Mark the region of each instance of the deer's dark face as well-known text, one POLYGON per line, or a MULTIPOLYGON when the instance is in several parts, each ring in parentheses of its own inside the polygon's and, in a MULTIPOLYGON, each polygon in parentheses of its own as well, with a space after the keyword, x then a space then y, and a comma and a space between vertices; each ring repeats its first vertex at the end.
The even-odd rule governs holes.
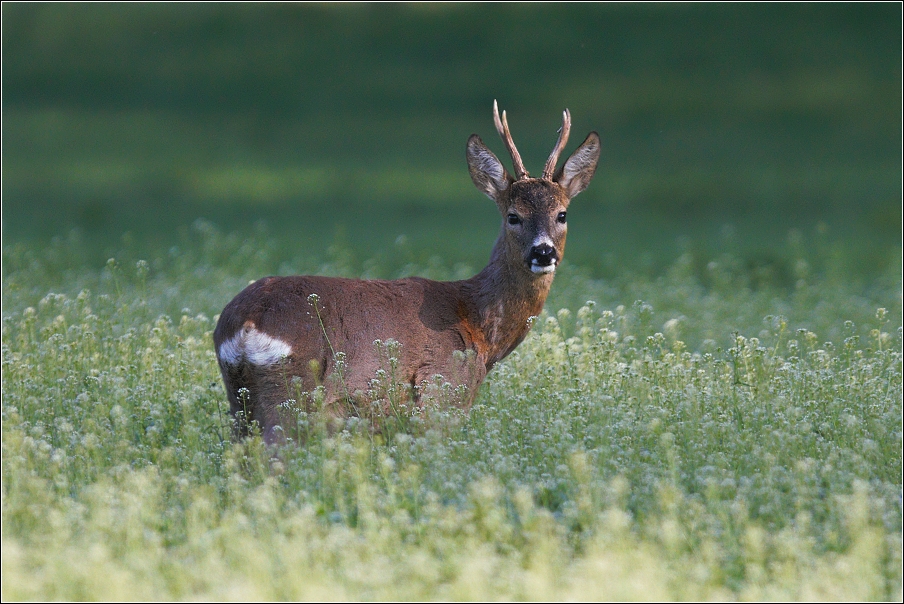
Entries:
POLYGON ((559 155, 567 141, 571 117, 567 109, 563 114, 563 124, 559 139, 544 168, 542 178, 531 178, 525 169, 509 132, 504 111, 501 117, 494 103, 494 119, 499 133, 510 152, 515 168, 515 177, 511 176, 495 155, 487 148, 476 133, 469 138, 466 153, 470 175, 476 187, 495 201, 503 217, 502 248, 507 266, 520 267, 536 276, 552 275, 563 258, 567 229, 566 213, 570 200, 586 188, 594 174, 600 155, 600 142, 597 134, 592 132, 559 170, 555 171, 559 155))
POLYGON ((499 207, 503 212, 503 229, 508 249, 508 258, 520 260, 525 269, 537 275, 552 274, 563 258, 567 231, 567 208, 570 200, 562 187, 556 183, 539 179, 527 179, 513 182, 510 188, 507 207, 499 207))

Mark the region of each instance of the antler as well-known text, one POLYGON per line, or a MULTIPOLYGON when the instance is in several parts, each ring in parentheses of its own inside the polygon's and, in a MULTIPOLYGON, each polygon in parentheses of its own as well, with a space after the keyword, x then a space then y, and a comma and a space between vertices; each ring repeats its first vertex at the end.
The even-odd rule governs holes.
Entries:
POLYGON ((566 144, 570 133, 571 121, 569 109, 565 109, 563 113, 563 124, 559 131, 559 136, 556 145, 553 150, 546 163, 541 177, 546 180, 552 180, 553 176, 559 156, 566 144))
POLYGON ((512 158, 515 171, 515 175, 517 179, 525 179, 529 178, 529 173, 525 170, 524 165, 519 153, 516 148, 511 136, 507 122, 505 110, 503 111, 501 120, 499 114, 497 102, 494 99, 494 121, 497 131, 502 139, 512 158))

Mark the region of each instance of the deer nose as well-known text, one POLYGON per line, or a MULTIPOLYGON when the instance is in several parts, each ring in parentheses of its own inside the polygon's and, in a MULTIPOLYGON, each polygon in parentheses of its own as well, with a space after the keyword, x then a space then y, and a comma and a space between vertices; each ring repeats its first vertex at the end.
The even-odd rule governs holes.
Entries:
POLYGON ((556 250, 549 244, 544 243, 542 244, 533 246, 530 251, 530 258, 531 264, 543 267, 550 266, 556 262, 556 250))

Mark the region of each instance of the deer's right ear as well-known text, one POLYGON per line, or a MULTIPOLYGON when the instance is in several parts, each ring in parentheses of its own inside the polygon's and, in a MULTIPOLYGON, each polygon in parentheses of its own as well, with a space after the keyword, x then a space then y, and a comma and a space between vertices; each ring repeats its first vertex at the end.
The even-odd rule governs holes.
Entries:
POLYGON ((467 158, 470 176, 475 185, 479 190, 498 203, 502 200, 501 193, 507 190, 512 180, 499 160, 484 144, 478 135, 472 134, 467 143, 467 158))

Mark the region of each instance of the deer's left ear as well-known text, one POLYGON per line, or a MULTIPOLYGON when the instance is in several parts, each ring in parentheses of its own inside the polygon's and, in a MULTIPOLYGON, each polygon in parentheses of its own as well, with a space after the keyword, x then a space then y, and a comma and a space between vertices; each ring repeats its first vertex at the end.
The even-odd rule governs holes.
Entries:
POLYGON ((554 176, 553 180, 563 187, 570 198, 576 196, 588 186, 596 170, 601 151, 599 135, 595 132, 591 132, 582 144, 574 152, 554 176))

